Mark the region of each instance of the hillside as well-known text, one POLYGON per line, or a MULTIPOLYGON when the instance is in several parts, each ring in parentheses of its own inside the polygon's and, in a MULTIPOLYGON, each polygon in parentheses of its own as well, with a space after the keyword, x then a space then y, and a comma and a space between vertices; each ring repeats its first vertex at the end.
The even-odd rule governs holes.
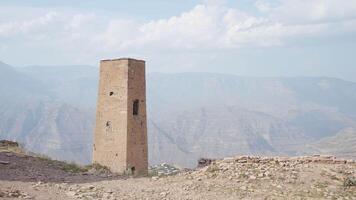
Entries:
MULTIPOLYGON (((337 135, 344 130, 356 128, 356 83, 333 78, 319 77, 268 78, 244 77, 234 75, 203 73, 160 74, 154 73, 147 76, 149 160, 150 164, 165 162, 172 163, 187 167, 193 167, 197 159, 201 157, 219 158, 239 154, 270 155, 298 155, 323 152, 339 156, 356 159, 353 148, 356 143, 348 137, 338 137, 337 135), (322 145, 323 141, 331 138, 333 145, 322 145)), ((97 92, 98 68, 87 66, 35 66, 15 68, 3 63, 0 68, 0 75, 8 78, 0 79, 2 91, 0 97, 0 138, 14 139, 26 145, 29 150, 49 155, 57 159, 73 161, 84 164, 90 162, 92 143, 92 133, 95 115, 95 107, 97 92)))
POLYGON ((344 129, 337 133, 336 135, 329 137, 324 138, 317 142, 308 145, 308 148, 310 148, 310 152, 317 152, 323 154, 329 154, 341 155, 346 158, 351 159, 355 159, 356 151, 356 129, 350 128, 346 129, 344 129))
MULTIPOLYGON (((59 183, 64 182, 79 183, 90 182, 123 178, 112 173, 107 169, 99 165, 93 165, 81 166, 71 163, 55 160, 49 157, 32 153, 25 150, 16 142, 5 140, 0 140, 0 185, 2 185, 4 181, 37 182, 57 182, 59 183)), ((1 196, 1 190, 4 187, 0 187, 0 198, 1 196)))

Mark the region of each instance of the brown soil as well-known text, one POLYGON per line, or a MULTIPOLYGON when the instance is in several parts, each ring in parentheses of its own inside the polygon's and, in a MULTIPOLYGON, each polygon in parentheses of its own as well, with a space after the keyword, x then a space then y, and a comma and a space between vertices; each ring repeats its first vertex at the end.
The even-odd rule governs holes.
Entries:
POLYGON ((37 157, 27 155, 18 153, 10 152, 0 152, 0 180, 9 181, 36 182, 40 181, 43 182, 54 182, 77 183, 92 182, 104 180, 109 180, 123 178, 110 173, 90 173, 85 170, 77 172, 71 172, 65 168, 68 168, 68 163, 52 160, 47 158, 37 157))

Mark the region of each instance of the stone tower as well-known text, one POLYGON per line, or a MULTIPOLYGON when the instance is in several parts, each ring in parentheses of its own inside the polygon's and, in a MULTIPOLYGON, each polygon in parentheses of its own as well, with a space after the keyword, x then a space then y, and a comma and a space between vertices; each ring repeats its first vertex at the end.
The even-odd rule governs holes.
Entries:
POLYGON ((97 163, 110 168, 113 172, 135 174, 147 174, 148 167, 147 132, 146 109, 146 96, 145 73, 145 61, 126 58, 120 58, 122 59, 102 60, 100 63, 100 75, 98 101, 97 105, 96 124, 94 137, 93 158, 93 163, 97 163))

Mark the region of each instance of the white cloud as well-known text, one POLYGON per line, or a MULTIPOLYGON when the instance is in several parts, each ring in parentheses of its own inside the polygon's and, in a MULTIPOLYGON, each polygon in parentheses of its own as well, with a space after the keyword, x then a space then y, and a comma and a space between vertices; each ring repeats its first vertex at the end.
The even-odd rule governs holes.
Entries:
POLYGON ((215 47, 218 41, 224 27, 221 24, 221 10, 217 7, 211 7, 204 5, 198 5, 191 11, 184 13, 177 17, 155 21, 150 22, 142 25, 139 28, 141 34, 137 41, 139 45, 148 45, 153 47, 157 44, 162 47, 166 46, 175 49, 183 48, 184 49, 190 49, 198 47, 202 48, 207 47, 215 47))
MULTIPOLYGON (((108 30, 112 34, 108 34, 107 43, 122 50, 141 49, 191 50, 222 49, 240 48, 246 46, 264 46, 287 45, 295 39, 305 38, 305 39, 333 34, 342 34, 348 31, 354 31, 354 25, 353 18, 356 13, 356 1, 351 0, 347 3, 342 3, 336 0, 282 0, 277 3, 272 3, 259 0, 255 4, 264 15, 259 16, 244 12, 235 8, 228 8, 220 3, 209 3, 198 5, 191 10, 180 15, 166 19, 162 19, 140 24, 131 25, 129 30, 135 34, 124 34, 128 37, 121 37, 120 42, 115 42, 115 36, 122 36, 122 32, 117 35, 110 31, 114 28, 110 26, 108 30), (344 8, 345 4, 349 8, 344 8)), ((115 29, 119 31, 119 25, 115 29)))
POLYGON ((44 15, 40 17, 32 19, 19 21, 9 22, 7 22, 0 24, 0 36, 12 36, 17 34, 21 34, 38 33, 41 28, 46 27, 53 25, 54 19, 59 15, 55 12, 49 12, 44 15))
POLYGON ((302 38, 307 40, 322 36, 335 35, 341 35, 347 33, 356 33, 356 0, 341 1, 337 0, 281 0, 277 1, 257 0, 254 5, 261 12, 257 14, 244 12, 236 8, 230 8, 219 1, 212 1, 205 1, 186 12, 169 18, 142 22, 130 19, 116 19, 100 16, 95 13, 75 13, 63 10, 53 10, 34 14, 33 18, 29 18, 27 13, 26 18, 13 18, 9 17, 5 20, 0 20, 0 41, 12 39, 31 46, 48 48, 52 47, 70 51, 80 50, 84 56, 96 55, 104 52, 181 51, 191 50, 200 51, 221 49, 226 50, 247 47, 291 45, 294 40, 302 38))

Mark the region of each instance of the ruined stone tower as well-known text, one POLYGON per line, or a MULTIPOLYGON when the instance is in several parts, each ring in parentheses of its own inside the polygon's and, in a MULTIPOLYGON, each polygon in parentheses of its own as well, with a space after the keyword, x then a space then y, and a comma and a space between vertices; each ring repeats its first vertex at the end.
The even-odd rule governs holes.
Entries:
POLYGON ((147 139, 146 104, 145 69, 145 61, 126 58, 120 58, 122 59, 102 60, 100 64, 100 75, 98 101, 97 105, 96 124, 94 137, 93 158, 93 163, 97 163, 109 167, 113 172, 122 173, 147 174, 148 164, 147 139))

